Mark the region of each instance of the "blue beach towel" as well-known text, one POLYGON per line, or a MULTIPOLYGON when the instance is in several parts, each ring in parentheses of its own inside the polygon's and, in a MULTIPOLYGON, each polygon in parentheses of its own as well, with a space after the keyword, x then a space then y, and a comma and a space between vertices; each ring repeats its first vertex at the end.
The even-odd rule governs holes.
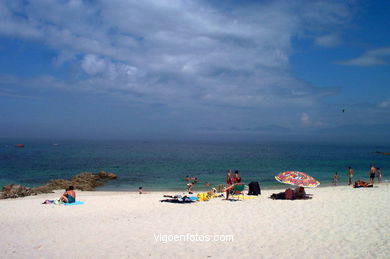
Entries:
POLYGON ((68 206, 75 205, 82 205, 85 203, 82 201, 76 201, 72 203, 64 203, 64 205, 70 205, 68 206))

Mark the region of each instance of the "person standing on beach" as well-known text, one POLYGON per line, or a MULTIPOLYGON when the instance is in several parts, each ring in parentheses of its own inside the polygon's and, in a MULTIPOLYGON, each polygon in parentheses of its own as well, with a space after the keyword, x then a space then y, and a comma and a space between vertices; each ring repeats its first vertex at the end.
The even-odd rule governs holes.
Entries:
POLYGON ((190 182, 190 177, 187 175, 185 178, 187 189, 187 191, 190 193, 188 194, 192 194, 193 183, 190 182))
POLYGON ((348 173, 349 179, 349 184, 350 186, 352 184, 353 172, 354 174, 353 169, 350 165, 349 167, 349 175, 348 173))
MULTIPOLYGON (((226 188, 228 188, 232 186, 233 184, 231 176, 231 171, 232 170, 228 169, 226 180, 227 185, 228 185, 230 186, 226 188)), ((225 189, 226 193, 226 201, 229 197, 229 195, 230 189, 226 190, 228 189, 225 189)))
POLYGON ((234 183, 241 183, 241 178, 238 173, 238 170, 235 170, 233 180, 234 183))
POLYGON ((377 167, 376 170, 378 179, 378 183, 381 183, 382 179, 382 175, 379 167, 377 167))
POLYGON ((373 184, 374 184, 375 175, 376 171, 376 167, 375 169, 374 165, 370 165, 370 183, 373 184))
POLYGON ((226 183, 229 185, 232 185, 231 170, 229 169, 227 173, 226 183))
POLYGON ((333 182, 335 186, 337 186, 338 180, 338 176, 339 178, 338 173, 337 171, 333 177, 333 182))

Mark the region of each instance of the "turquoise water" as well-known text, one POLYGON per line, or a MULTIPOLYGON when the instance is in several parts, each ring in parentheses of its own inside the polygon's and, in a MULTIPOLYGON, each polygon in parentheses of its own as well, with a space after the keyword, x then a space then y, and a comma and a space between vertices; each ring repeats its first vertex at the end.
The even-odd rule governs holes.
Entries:
POLYGON ((17 148, 13 145, 21 141, 0 141, 0 186, 12 183, 17 183, 29 186, 35 186, 43 184, 51 179, 62 178, 68 178, 82 171, 97 172, 103 170, 113 172, 118 175, 119 179, 111 182, 100 190, 136 191, 141 184, 145 190, 183 190, 185 185, 184 180, 185 175, 198 177, 200 183, 195 189, 203 189, 206 181, 212 184, 224 183, 227 169, 239 170, 244 182, 259 181, 262 188, 279 186, 286 187, 274 180, 274 176, 283 171, 290 170, 298 170, 306 172, 321 182, 321 185, 329 185, 335 172, 338 171, 340 176, 340 184, 346 183, 348 166, 352 166, 355 171, 355 179, 368 179, 368 173, 370 164, 380 167, 384 180, 389 180, 390 157, 374 153, 378 150, 390 152, 390 146, 312 144, 304 143, 247 143, 167 142, 105 141, 24 141, 25 148, 17 148))

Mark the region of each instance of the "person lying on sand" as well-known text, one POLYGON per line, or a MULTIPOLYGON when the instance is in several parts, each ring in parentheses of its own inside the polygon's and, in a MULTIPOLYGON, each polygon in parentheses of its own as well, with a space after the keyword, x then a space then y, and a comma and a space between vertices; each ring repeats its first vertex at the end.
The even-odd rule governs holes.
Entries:
POLYGON ((304 187, 297 187, 296 189, 295 187, 294 193, 295 199, 304 199, 308 198, 304 189, 304 187))
POLYGON ((371 183, 360 180, 359 180, 355 181, 355 182, 353 187, 356 188, 365 187, 365 188, 369 187, 373 187, 373 183, 372 185, 371 183))
POLYGON ((74 203, 76 200, 76 194, 74 190, 74 188, 73 186, 69 186, 60 198, 60 202, 61 201, 65 203, 74 203))
POLYGON ((313 197, 309 197, 306 193, 304 189, 304 187, 298 187, 294 190, 293 190, 289 188, 284 191, 284 192, 277 193, 272 194, 269 198, 274 199, 291 200, 300 199, 310 199, 313 197))

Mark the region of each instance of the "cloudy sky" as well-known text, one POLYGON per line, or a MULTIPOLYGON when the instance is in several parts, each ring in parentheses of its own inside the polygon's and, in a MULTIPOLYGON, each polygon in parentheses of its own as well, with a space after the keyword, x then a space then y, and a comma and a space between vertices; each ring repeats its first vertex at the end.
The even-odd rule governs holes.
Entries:
POLYGON ((5 0, 0 2, 0 133, 2 138, 182 138, 213 137, 260 139, 320 138, 338 140, 349 137, 379 141, 390 138, 390 17, 390 1, 299 1, 249 1, 133 0, 5 0))

